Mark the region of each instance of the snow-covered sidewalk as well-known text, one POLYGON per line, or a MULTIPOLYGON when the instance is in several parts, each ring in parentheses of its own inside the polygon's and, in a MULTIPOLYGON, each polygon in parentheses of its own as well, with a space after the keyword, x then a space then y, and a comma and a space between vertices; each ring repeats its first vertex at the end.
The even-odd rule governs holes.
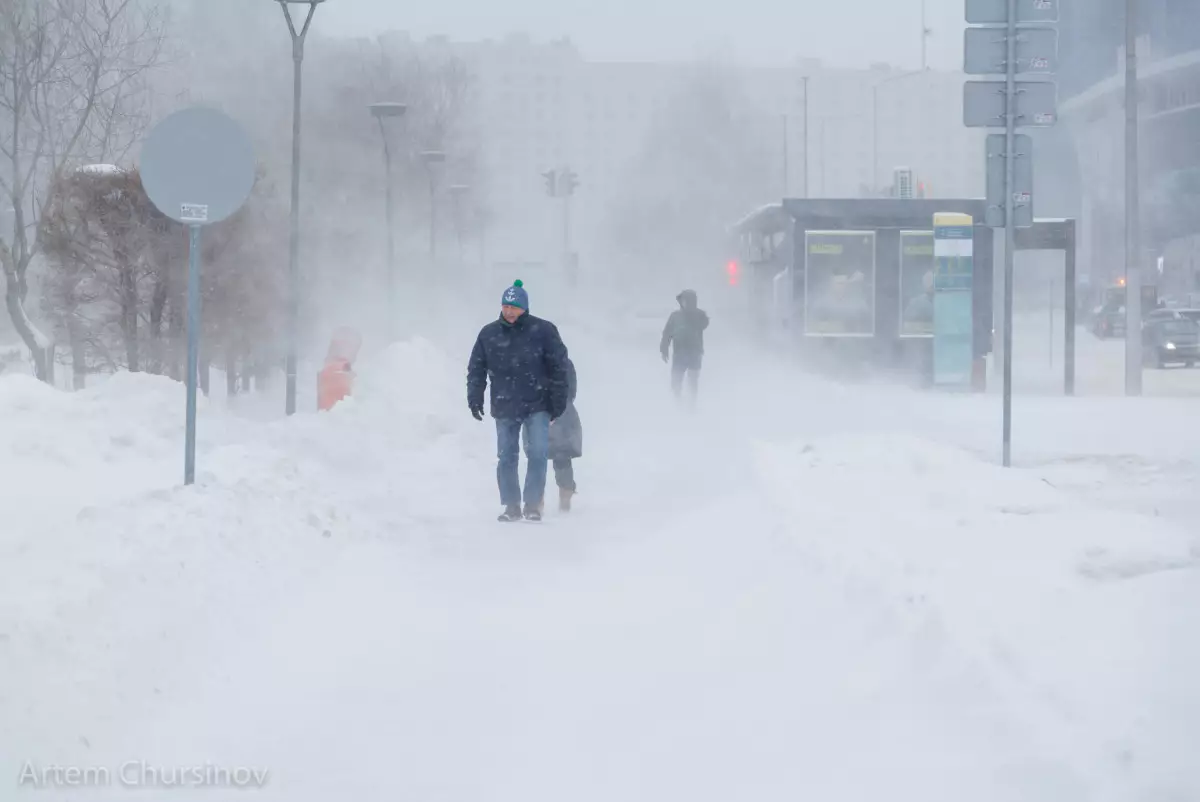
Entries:
MULTIPOLYGON (((364 363, 356 397, 331 413, 257 425, 211 411, 202 420, 200 485, 176 487, 182 399, 176 384, 147 377, 121 377, 83 395, 49 397, 44 388, 0 380, 0 411, 24 428, 3 444, 4 507, 28 511, 0 536, 0 775, 16 778, 27 765, 110 767, 110 788, 46 788, 39 800, 143 798, 116 775, 126 761, 172 766, 256 767, 270 772, 259 798, 287 800, 710 800, 746 799, 1080 801, 1187 799, 1200 793, 1200 776, 1187 747, 1200 741, 1199 651, 1192 644, 1200 608, 1192 538, 1184 529, 1046 482, 1036 466, 1006 471, 982 462, 990 400, 839 386, 789 374, 747 353, 715 350, 705 370, 702 407, 694 417, 674 414, 658 358, 576 336, 585 445, 578 510, 536 526, 495 524, 493 428, 466 415, 460 359, 425 341, 400 344, 364 363)), ((1069 457, 1071 442, 1054 452, 1050 426, 1038 435, 1042 458, 1069 457)))

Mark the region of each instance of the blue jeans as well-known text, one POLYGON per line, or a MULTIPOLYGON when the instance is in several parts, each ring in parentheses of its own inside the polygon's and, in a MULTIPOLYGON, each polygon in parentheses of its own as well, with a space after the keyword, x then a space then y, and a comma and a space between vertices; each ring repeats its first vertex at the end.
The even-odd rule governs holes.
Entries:
POLYGON ((524 502, 526 506, 539 506, 543 500, 546 481, 549 443, 549 412, 534 413, 523 419, 496 419, 498 451, 497 478, 502 504, 506 506, 520 506, 522 499, 518 470, 522 426, 526 427, 528 438, 526 446, 527 468, 524 487, 524 502))

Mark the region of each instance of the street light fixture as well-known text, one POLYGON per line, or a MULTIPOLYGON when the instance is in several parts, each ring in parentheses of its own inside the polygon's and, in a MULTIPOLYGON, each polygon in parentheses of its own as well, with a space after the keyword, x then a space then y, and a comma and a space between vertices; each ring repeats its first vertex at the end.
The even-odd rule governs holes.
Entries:
POLYGON ((419 156, 426 166, 429 182, 430 204, 430 227, 429 232, 430 240, 429 244, 431 260, 436 260, 436 178, 434 165, 444 163, 446 159, 446 155, 443 151, 429 150, 421 152, 419 156))
POLYGON ((385 164, 385 208, 387 235, 387 317, 390 332, 395 316, 395 288, 396 284, 395 271, 394 220, 392 164, 389 139, 385 123, 386 119, 402 118, 407 110, 406 104, 395 102, 379 102, 368 105, 370 112, 378 123, 382 139, 385 164))
POLYGON ((891 76, 872 84, 873 173, 870 184, 872 192, 878 193, 879 183, 879 156, 878 91, 881 86, 914 76, 927 73, 928 68, 906 72, 891 76))
POLYGON ((287 415, 293 415, 296 409, 297 369, 297 347, 299 323, 300 290, 299 263, 299 185, 301 125, 302 66, 305 40, 317 6, 325 0, 273 0, 279 3, 292 38, 294 71, 290 225, 289 248, 289 288, 288 345, 286 368, 286 393, 285 410, 287 415), (289 7, 293 5, 308 6, 303 24, 298 29, 289 7))

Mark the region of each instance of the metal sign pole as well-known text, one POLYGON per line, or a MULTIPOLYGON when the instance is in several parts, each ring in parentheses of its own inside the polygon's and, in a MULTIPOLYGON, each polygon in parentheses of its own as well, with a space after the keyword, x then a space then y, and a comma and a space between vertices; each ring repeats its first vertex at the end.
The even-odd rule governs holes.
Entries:
POLYGON ((184 485, 194 484, 195 469, 199 330, 201 325, 200 314, 200 225, 192 224, 189 228, 189 264, 187 288, 187 373, 186 394, 185 473, 184 485))
POLYGON ((1016 112, 1015 76, 1016 70, 1016 0, 1008 0, 1006 78, 1006 144, 1005 168, 1006 176, 1005 209, 1005 243, 1003 313, 1003 465, 1008 468, 1011 463, 1012 389, 1012 361, 1013 277, 1015 248, 1014 181, 1014 170, 1016 158, 1014 143, 1016 112))
POLYGON ((1136 0, 1127 0, 1125 26, 1126 41, 1125 68, 1125 218, 1126 271, 1125 391, 1127 396, 1142 395, 1143 348, 1142 343, 1142 276, 1141 272, 1138 157, 1138 76, 1137 57, 1136 0))
POLYGON ((200 274, 201 266, 201 227, 223 221, 239 210, 249 195, 255 181, 255 158, 252 145, 242 128, 222 113, 203 107, 192 107, 174 113, 156 125, 143 144, 139 162, 141 179, 148 197, 158 210, 171 219, 188 227, 189 253, 187 288, 187 352, 184 483, 191 486, 195 479, 198 365, 201 318, 200 274))
POLYGON ((1054 73, 1058 58, 1056 29, 1039 24, 1058 20, 1057 0, 966 0, 966 18, 969 27, 964 32, 964 70, 967 74, 1004 76, 1004 81, 969 81, 964 84, 964 123, 971 127, 1004 127, 1004 134, 987 137, 987 225, 1005 229, 1002 326, 1003 427, 1003 466, 1011 466, 1013 270, 1016 247, 1016 229, 1033 225, 1032 143, 1028 135, 1015 133, 1018 126, 1046 127, 1055 124, 1057 116, 1057 88, 1050 80, 1017 80, 1018 75, 1048 76, 1054 73), (1003 164, 992 161, 1002 157, 1003 164))
POLYGON ((1064 394, 1068 396, 1075 395, 1075 339, 1077 298, 1076 297, 1076 220, 1068 220, 1064 227, 1066 239, 1064 250, 1064 288, 1065 292, 1064 303, 1064 394))

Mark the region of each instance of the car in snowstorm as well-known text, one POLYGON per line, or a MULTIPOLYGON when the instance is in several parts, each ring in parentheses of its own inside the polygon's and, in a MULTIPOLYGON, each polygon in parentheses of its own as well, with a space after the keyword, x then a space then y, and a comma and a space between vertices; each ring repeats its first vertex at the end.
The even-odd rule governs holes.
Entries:
POLYGON ((1144 322, 1148 323, 1159 320, 1178 319, 1185 319, 1194 321, 1200 324, 1200 309, 1192 308, 1182 308, 1167 307, 1156 309, 1147 314, 1144 322))
POLYGON ((1160 317, 1148 321, 1144 324, 1142 332, 1143 358, 1144 363, 1161 369, 1170 364, 1182 364, 1187 367, 1192 367, 1200 358, 1200 322, 1186 317, 1160 317))
POLYGON ((1123 336, 1125 331, 1125 305, 1115 306, 1102 306, 1094 310, 1092 318, 1092 331, 1095 336, 1102 339, 1106 338, 1123 336))

